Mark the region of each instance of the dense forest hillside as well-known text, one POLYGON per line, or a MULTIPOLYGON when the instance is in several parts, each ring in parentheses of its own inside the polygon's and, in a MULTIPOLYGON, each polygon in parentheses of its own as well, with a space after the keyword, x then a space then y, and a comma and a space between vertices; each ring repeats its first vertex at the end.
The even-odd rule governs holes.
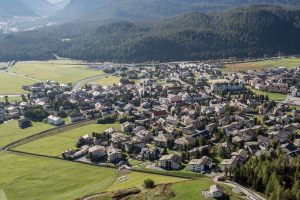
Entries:
POLYGON ((230 8, 247 5, 260 4, 280 5, 287 7, 300 7, 300 1, 298 0, 257 0, 72 0, 65 8, 54 15, 54 18, 59 19, 71 19, 86 15, 82 20, 96 20, 119 19, 123 19, 140 20, 171 16, 195 12, 208 13, 220 11, 230 8))
POLYGON ((267 55, 273 55, 280 51, 287 54, 296 54, 300 53, 300 10, 290 10, 279 7, 271 6, 253 6, 249 7, 243 7, 219 13, 207 14, 192 13, 147 23, 131 23, 122 21, 98 26, 96 22, 92 23, 66 24, 61 26, 53 27, 31 32, 25 32, 21 34, 14 34, 3 36, 0 40, 0 46, 5 47, 0 50, 0 58, 3 60, 12 60, 47 59, 53 57, 52 53, 56 53, 60 56, 78 59, 108 61, 113 61, 136 62, 154 60, 164 61, 185 60, 194 60, 236 56, 237 57, 257 57, 267 55))

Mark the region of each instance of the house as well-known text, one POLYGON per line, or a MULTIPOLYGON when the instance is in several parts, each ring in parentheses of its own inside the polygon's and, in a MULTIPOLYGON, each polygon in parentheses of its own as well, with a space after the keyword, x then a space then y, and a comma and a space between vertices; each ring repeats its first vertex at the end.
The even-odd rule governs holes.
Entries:
POLYGON ((191 147, 195 144, 196 140, 195 138, 191 137, 182 137, 177 139, 176 139, 174 143, 175 143, 174 149, 179 150, 185 150, 183 149, 191 147))
POLYGON ((108 161, 112 162, 116 162, 122 159, 122 153, 121 149, 116 148, 112 148, 108 150, 107 153, 108 157, 108 161))
POLYGON ((178 125, 179 122, 176 117, 171 116, 169 115, 166 119, 166 121, 168 124, 175 125, 175 126, 178 125))
POLYGON ((177 170, 181 168, 181 158, 178 154, 174 153, 170 155, 165 155, 160 158, 159 161, 159 166, 164 169, 175 170, 177 170))
POLYGON ((111 146, 115 148, 121 148, 122 144, 126 141, 127 141, 127 139, 126 135, 120 132, 116 132, 112 134, 111 135, 111 146))
POLYGON ((206 170, 208 170, 212 168, 212 159, 206 156, 204 156, 200 159, 193 159, 188 163, 187 168, 189 170, 195 172, 202 172, 206 170))
POLYGON ((19 120, 18 121, 19 127, 23 129, 27 128, 31 126, 32 126, 32 122, 28 119, 21 119, 19 120))
POLYGON ((295 144, 289 143, 285 143, 287 144, 282 144, 281 147, 282 151, 288 155, 292 156, 292 157, 296 156, 300 154, 300 152, 298 148, 295 144))
POLYGON ((48 124, 50 124, 56 126, 58 126, 64 124, 64 120, 63 119, 53 115, 51 115, 47 118, 48 124))
POLYGON ((214 198, 221 198, 223 196, 224 192, 224 190, 221 186, 217 185, 214 185, 210 186, 210 191, 209 189, 210 195, 214 198))
POLYGON ((91 159, 94 160, 102 158, 105 156, 106 156, 106 150, 104 146, 96 145, 94 146, 89 148, 88 152, 90 156, 91 159))
POLYGON ((229 159, 226 159, 222 160, 221 164, 220 162, 220 167, 222 171, 226 171, 226 169, 230 169, 239 163, 239 158, 237 156, 233 156, 229 159))
POLYGON ((142 148, 141 152, 140 153, 141 158, 145 160, 155 160, 159 158, 163 155, 164 151, 163 149, 155 147, 152 147, 148 148, 142 148))
POLYGON ((248 156, 248 151, 244 149, 240 149, 236 152, 231 153, 231 156, 237 156, 239 158, 239 162, 241 163, 246 161, 248 159, 249 155, 248 156))
POLYGON ((135 132, 135 135, 141 139, 142 141, 147 142, 151 141, 153 138, 153 137, 152 133, 147 130, 143 129, 145 130, 141 130, 137 132, 135 132))
POLYGON ((168 145, 168 138, 163 134, 159 134, 158 136, 154 137, 154 140, 155 146, 160 147, 167 147, 168 145))
POLYGON ((260 135, 258 137, 257 135, 258 144, 264 147, 267 147, 271 145, 271 140, 267 137, 260 135))
POLYGON ((168 115, 167 111, 162 109, 158 109, 160 110, 154 110, 152 113, 152 119, 157 120, 160 118, 166 118, 168 115))
POLYGON ((121 125, 121 130, 124 132, 129 132, 136 126, 131 122, 126 122, 121 125))
POLYGON ((78 113, 71 114, 69 117, 71 123, 72 123, 84 120, 85 119, 83 114, 78 112, 78 113))

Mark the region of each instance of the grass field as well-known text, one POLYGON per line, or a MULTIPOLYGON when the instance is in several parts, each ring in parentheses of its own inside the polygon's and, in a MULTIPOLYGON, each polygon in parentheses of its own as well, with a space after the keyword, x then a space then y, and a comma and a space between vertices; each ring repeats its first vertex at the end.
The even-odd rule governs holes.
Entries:
POLYGON ((103 191, 113 183, 116 177, 115 170, 90 166, 69 162, 51 159, 19 155, 15 155, 10 153, 0 153, 0 161, 1 165, 0 172, 1 176, 0 181, 0 190, 3 190, 7 196, 7 199, 12 200, 49 200, 73 200, 78 197, 97 192, 103 191))
POLYGON ((257 95, 268 95, 269 99, 269 100, 278 101, 282 101, 286 99, 287 97, 287 95, 285 94, 275 93, 263 91, 258 90, 250 88, 250 90, 256 94, 257 95))
POLYGON ((224 71, 229 72, 234 72, 252 70, 261 70, 269 68, 280 67, 294 68, 295 67, 300 66, 300 58, 282 58, 284 59, 270 60, 261 61, 244 63, 230 64, 224 66, 226 67, 222 70, 224 71))
POLYGON ((104 77, 102 77, 97 79, 97 78, 91 81, 85 82, 88 83, 96 83, 103 86, 113 86, 114 84, 118 84, 120 81, 121 77, 109 75, 108 75, 104 77))
POLYGON ((3 124, 0 124, 0 146, 3 146, 8 144, 12 142, 26 137, 37 133, 48 129, 52 128, 52 126, 44 123, 39 123, 33 122, 33 126, 26 129, 22 129, 18 127, 18 121, 16 120, 10 120, 12 121, 8 121, 3 124))
POLYGON ((98 193, 104 191, 110 191, 142 186, 144 178, 151 178, 157 183, 166 183, 183 181, 184 179, 165 176, 148 174, 135 172, 128 174, 128 180, 122 183, 115 182, 120 175, 117 175, 115 169, 104 168, 59 160, 10 153, 4 152, 6 153, 0 153, 0 161, 1 165, 0 172, 1 176, 0 183, 0 191, 3 190, 9 200, 41 200, 72 200, 90 194, 98 193))
POLYGON ((22 89, 22 86, 25 85, 29 85, 35 83, 35 81, 20 77, 8 74, 9 73, 0 72, 0 95, 19 94, 23 94, 27 93, 26 91, 22 89))
MULTIPOLYGON (((202 195, 202 191, 208 191, 210 186, 215 184, 215 183, 211 181, 206 179, 201 179, 203 180, 196 180, 181 182, 174 184, 171 187, 172 190, 175 194, 176 196, 171 200, 180 200, 184 199, 195 200, 205 200, 205 198, 203 194, 202 195)), ((238 200, 241 199, 237 197, 232 195, 230 187, 225 187, 226 193, 230 195, 227 199, 234 200, 238 200)))
POLYGON ((78 64, 74 61, 66 60, 54 60, 52 61, 36 61, 18 62, 14 67, 10 69, 10 72, 26 76, 40 80, 51 80, 56 81, 62 83, 74 83, 77 81, 85 78, 103 74, 103 72, 89 69, 87 66, 78 64))
POLYGON ((68 149, 74 149, 77 142, 80 137, 86 134, 92 134, 92 132, 98 132, 96 133, 102 132, 108 128, 110 127, 114 127, 120 129, 120 124, 110 124, 104 125, 93 124, 89 125, 83 126, 82 127, 71 130, 55 135, 47 137, 19 146, 15 148, 17 150, 26 152, 39 154, 53 156, 58 156, 60 157, 62 152, 68 149))
POLYGON ((107 190, 108 191, 114 191, 116 190, 129 188, 136 187, 142 187, 145 179, 149 178, 153 180, 154 180, 155 184, 166 183, 174 183, 182 181, 186 181, 186 179, 173 177, 164 176, 152 174, 143 173, 135 172, 133 173, 127 174, 128 180, 121 183, 117 182, 116 182, 110 186, 107 190))
MULTIPOLYGON (((22 98, 17 96, 18 97, 9 97, 8 100, 9 102, 13 102, 17 101, 18 102, 22 101, 22 98)), ((4 97, 0 97, 0 102, 5 102, 5 98, 4 97)))

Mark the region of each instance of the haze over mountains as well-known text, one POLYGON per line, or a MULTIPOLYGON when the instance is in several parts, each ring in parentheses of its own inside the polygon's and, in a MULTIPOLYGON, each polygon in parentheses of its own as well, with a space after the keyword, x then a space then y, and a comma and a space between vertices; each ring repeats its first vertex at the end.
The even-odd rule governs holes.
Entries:
POLYGON ((147 22, 131 22, 121 21, 103 25, 92 22, 90 23, 75 22, 46 28, 39 30, 7 35, 0 37, 0 46, 5 46, 5 49, 0 49, 0 57, 4 60, 29 60, 52 59, 54 53, 62 57, 94 61, 142 62, 154 60, 165 61, 193 60, 228 57, 262 57, 266 55, 274 55, 280 51, 287 54, 300 54, 300 10, 292 10, 274 6, 247 6, 219 13, 207 14, 194 13, 147 22))

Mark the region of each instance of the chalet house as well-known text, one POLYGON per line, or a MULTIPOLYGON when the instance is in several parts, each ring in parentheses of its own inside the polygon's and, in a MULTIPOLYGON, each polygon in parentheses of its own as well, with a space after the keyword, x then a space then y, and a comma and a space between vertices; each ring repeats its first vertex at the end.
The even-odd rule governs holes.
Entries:
POLYGON ((164 148, 168 146, 168 141, 169 139, 166 135, 162 134, 157 135, 159 136, 154 137, 154 140, 155 146, 159 147, 163 147, 164 148))
POLYGON ((99 111, 95 109, 90 109, 92 110, 87 110, 82 112, 83 116, 84 114, 85 119, 90 119, 99 118, 101 116, 99 111))
POLYGON ((89 154, 91 159, 93 160, 102 158, 102 157, 106 156, 106 150, 104 146, 95 145, 95 146, 89 148, 88 151, 89 154))
POLYGON ((118 161, 122 159, 122 153, 121 149, 114 148, 110 148, 107 152, 108 157, 108 161, 110 162, 114 162, 113 163, 118 161))
POLYGON ((188 163, 187 168, 189 170, 195 172, 202 172, 206 170, 208 170, 212 168, 212 159, 206 156, 204 156, 200 159, 193 159, 188 163))
POLYGON ((121 130, 124 132, 129 132, 136 126, 131 122, 126 122, 121 125, 121 130))
POLYGON ((237 156, 239 158, 239 162, 241 163, 245 162, 248 158, 249 157, 248 152, 248 151, 244 149, 240 149, 236 152, 231 153, 231 156, 237 156))
POLYGON ((72 123, 84 120, 85 119, 83 114, 81 113, 73 113, 75 114, 71 114, 69 117, 69 118, 71 122, 72 123))
POLYGON ((139 150, 145 147, 145 145, 146 145, 144 141, 138 137, 135 136, 130 139, 130 140, 123 143, 124 146, 126 151, 129 151, 139 149, 139 150))
POLYGON ((59 126, 63 124, 64 124, 64 120, 63 119, 53 115, 50 115, 47 119, 48 124, 55 125, 55 126, 59 126))
POLYGON ((62 157, 65 159, 69 160, 73 160, 84 156, 88 153, 88 149, 91 148, 87 145, 83 145, 85 146, 82 146, 80 150, 74 150, 76 151, 71 150, 67 150, 62 153, 62 157))
POLYGON ((221 164, 220 162, 220 166, 222 171, 226 171, 226 169, 230 169, 236 165, 239 164, 239 158, 237 156, 232 156, 230 159, 226 159, 222 160, 221 164))
POLYGON ((121 148, 123 143, 127 141, 127 139, 126 135, 122 134, 124 133, 118 132, 114 132, 116 133, 111 134, 111 146, 115 148, 121 148))
POLYGON ((174 143, 175 143, 174 149, 179 150, 185 150, 185 148, 187 148, 191 147, 195 144, 196 140, 195 138, 191 137, 183 137, 176 139, 174 143))
POLYGON ((164 154, 164 150, 160 148, 155 147, 152 147, 148 148, 142 148, 141 152, 140 153, 141 158, 144 160, 155 160, 159 158, 164 154))
POLYGON ((261 152, 261 149, 258 143, 259 142, 245 142, 245 149, 247 149, 250 154, 254 155, 261 152))
POLYGON ((166 119, 166 121, 168 124, 175 125, 175 126, 178 125, 179 122, 176 117, 171 116, 169 115, 166 119))
POLYGON ((181 157, 177 154, 176 153, 169 155, 165 155, 160 158, 159 161, 159 166, 164 169, 175 170, 177 170, 181 168, 181 157))
POLYGON ((152 119, 157 120, 160 118, 165 118, 169 115, 168 114, 166 110, 154 110, 152 113, 152 119))
POLYGON ((257 137, 258 143, 258 144, 266 148, 267 147, 271 145, 271 140, 267 137, 265 137, 260 135, 257 137))
POLYGON ((236 91, 241 91, 245 89, 244 84, 240 82, 231 83, 227 82, 229 83, 212 83, 211 86, 211 91, 214 92, 218 91, 222 92, 229 91, 235 92, 236 91))

